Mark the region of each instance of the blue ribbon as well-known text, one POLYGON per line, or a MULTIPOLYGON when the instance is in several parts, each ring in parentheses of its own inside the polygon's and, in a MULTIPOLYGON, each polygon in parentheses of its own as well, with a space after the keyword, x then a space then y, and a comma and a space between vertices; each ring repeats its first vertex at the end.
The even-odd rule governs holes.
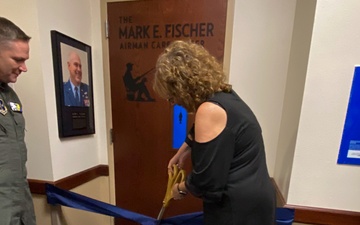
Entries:
POLYGON ((294 220, 295 209, 283 208, 277 208, 276 211, 276 224, 279 225, 291 225, 294 220))
MULTIPOLYGON (((144 215, 120 208, 116 206, 93 199, 73 192, 61 189, 55 186, 50 184, 46 184, 47 203, 54 205, 58 204, 69 207, 106 215, 118 218, 121 218, 133 221, 142 225, 186 225, 203 225, 203 212, 198 212, 186 214, 181 215, 165 219, 159 221, 154 218, 150 217, 144 215)), ((281 208, 277 208, 276 213, 276 218, 277 225, 291 225, 293 221, 294 215, 294 209, 281 208)))
POLYGON ((160 222, 154 218, 150 217, 137 213, 117 207, 113 205, 96 200, 76 193, 61 189, 55 186, 50 184, 46 184, 46 188, 47 202, 53 205, 58 204, 69 207, 102 214, 119 218, 122 218, 136 222, 143 225, 155 225, 159 224, 164 225, 178 225, 182 224, 193 225, 197 225, 202 224, 202 217, 203 213, 199 212, 187 214, 161 220, 160 222))

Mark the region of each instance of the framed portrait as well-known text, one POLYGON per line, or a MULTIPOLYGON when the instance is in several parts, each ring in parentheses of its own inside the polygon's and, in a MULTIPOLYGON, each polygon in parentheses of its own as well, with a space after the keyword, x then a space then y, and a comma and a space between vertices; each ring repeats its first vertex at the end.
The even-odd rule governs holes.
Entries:
POLYGON ((91 47, 88 45, 57 31, 51 30, 51 36, 54 74, 57 111, 59 138, 83 135, 95 134, 94 117, 93 88, 92 81, 92 68, 91 47))

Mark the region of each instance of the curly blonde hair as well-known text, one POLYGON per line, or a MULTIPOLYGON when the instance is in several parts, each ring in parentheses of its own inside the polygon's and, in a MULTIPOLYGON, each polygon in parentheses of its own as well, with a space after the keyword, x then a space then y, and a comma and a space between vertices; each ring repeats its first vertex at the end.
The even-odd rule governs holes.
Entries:
POLYGON ((231 88, 230 84, 226 83, 226 78, 221 65, 203 46, 189 41, 174 41, 169 45, 159 57, 156 64, 156 70, 153 88, 156 93, 161 97, 165 99, 174 98, 176 103, 186 108, 190 112, 195 112, 200 105, 217 92, 230 92, 231 88))

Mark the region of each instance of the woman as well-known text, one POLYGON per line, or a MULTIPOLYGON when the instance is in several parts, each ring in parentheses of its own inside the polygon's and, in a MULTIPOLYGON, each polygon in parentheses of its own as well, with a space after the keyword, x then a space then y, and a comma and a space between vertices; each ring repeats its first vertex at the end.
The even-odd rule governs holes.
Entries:
POLYGON ((189 113, 195 113, 195 122, 185 142, 167 165, 170 170, 175 163, 181 168, 184 162, 191 152, 192 170, 185 182, 175 184, 172 190, 173 198, 177 200, 182 199, 188 192, 203 200, 204 225, 270 225, 275 224, 275 192, 268 174, 261 128, 255 116, 251 110, 232 89, 230 84, 226 83, 221 64, 201 46, 194 43, 182 41, 175 41, 169 45, 157 60, 154 89, 160 96, 187 109, 189 113))

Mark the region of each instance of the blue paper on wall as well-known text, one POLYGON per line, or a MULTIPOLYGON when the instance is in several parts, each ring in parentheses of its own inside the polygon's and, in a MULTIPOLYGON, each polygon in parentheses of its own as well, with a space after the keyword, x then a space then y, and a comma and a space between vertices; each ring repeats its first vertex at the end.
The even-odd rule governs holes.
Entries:
POLYGON ((185 140, 187 132, 187 113, 186 109, 178 105, 174 105, 173 112, 173 140, 172 147, 175 149, 179 149, 185 140))
POLYGON ((355 69, 351 91, 348 106, 344 127, 343 132, 338 159, 338 164, 345 164, 360 165, 360 66, 356 66, 355 69))

